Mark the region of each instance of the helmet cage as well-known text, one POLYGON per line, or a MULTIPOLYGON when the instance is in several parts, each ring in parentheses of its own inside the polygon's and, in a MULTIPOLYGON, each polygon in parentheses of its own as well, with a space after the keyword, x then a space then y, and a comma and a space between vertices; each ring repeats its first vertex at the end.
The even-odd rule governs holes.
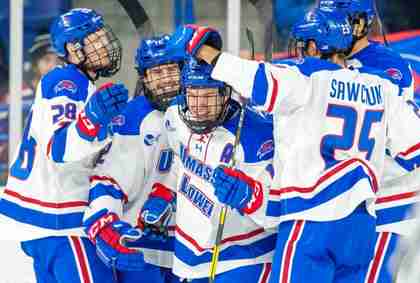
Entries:
POLYGON ((219 126, 225 121, 228 111, 228 106, 232 91, 231 87, 226 85, 222 86, 201 86, 187 85, 182 87, 181 93, 178 97, 178 111, 180 116, 183 121, 192 132, 196 134, 206 134, 212 131, 219 126), (207 98, 207 105, 201 105, 197 103, 193 103, 193 100, 198 99, 204 99, 207 98), (204 89, 215 89, 216 87, 219 93, 216 95, 212 92, 203 92, 204 89), (201 112, 206 113, 207 117, 196 117, 195 113, 201 112), (193 95, 192 90, 198 91, 198 95, 193 95), (196 108, 191 112, 191 107, 196 108))
POLYGON ((140 95, 144 95, 156 110, 165 111, 169 106, 171 102, 178 94, 180 90, 180 68, 178 63, 165 63, 167 64, 158 65, 150 68, 145 71, 144 76, 139 73, 135 93, 136 96, 140 95))

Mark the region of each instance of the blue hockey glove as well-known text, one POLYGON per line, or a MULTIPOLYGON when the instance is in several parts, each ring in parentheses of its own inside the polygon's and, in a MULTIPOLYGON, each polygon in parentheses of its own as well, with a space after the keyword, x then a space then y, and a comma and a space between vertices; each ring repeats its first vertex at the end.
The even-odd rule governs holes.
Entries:
POLYGON ((143 231, 143 236, 152 240, 161 241, 166 241, 168 234, 168 225, 170 221, 172 214, 174 210, 175 196, 173 192, 161 184, 157 183, 153 185, 152 191, 149 195, 148 199, 144 204, 138 218, 138 225, 143 231))
POLYGON ((187 57, 187 55, 195 56, 197 52, 202 45, 208 45, 213 47, 221 51, 222 45, 222 39, 218 31, 212 28, 190 24, 177 28, 171 36, 170 40, 168 43, 168 53, 173 54, 179 56, 187 57))
POLYGON ((250 214, 254 212, 259 208, 260 208, 263 202, 263 191, 261 183, 241 171, 233 169, 224 166, 220 166, 215 169, 213 182, 213 186, 215 189, 215 194, 219 201, 237 210, 242 213, 250 214))
POLYGON ((88 140, 92 141, 96 137, 97 137, 101 128, 108 128, 111 122, 111 120, 122 112, 126 105, 128 100, 128 91, 123 84, 115 84, 109 83, 102 86, 94 93, 86 104, 85 109, 79 115, 77 123, 77 128, 80 135, 88 140))
POLYGON ((102 210, 86 220, 84 224, 89 239, 95 244, 98 256, 104 263, 107 267, 118 270, 128 271, 143 270, 146 264, 142 253, 137 249, 128 248, 125 243, 128 242, 135 241, 142 237, 142 231, 135 229, 129 224, 119 220, 119 217, 114 213, 109 213, 105 210, 102 210))

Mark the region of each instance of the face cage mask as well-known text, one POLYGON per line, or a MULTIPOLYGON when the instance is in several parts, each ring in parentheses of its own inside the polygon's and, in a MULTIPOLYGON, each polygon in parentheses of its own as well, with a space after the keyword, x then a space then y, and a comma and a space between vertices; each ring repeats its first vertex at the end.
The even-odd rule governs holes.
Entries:
POLYGON ((288 56, 291 58, 302 58, 306 57, 308 45, 309 45, 309 40, 305 41, 301 40, 298 40, 294 38, 290 38, 288 44, 288 56))
MULTIPOLYGON (((228 108, 230 97, 231 97, 232 89, 230 86, 226 86, 223 88, 219 88, 219 94, 215 96, 211 93, 206 99, 211 99, 215 97, 215 103, 212 105, 207 104, 207 106, 194 106, 197 107, 196 111, 201 110, 198 108, 207 108, 208 113, 214 112, 214 115, 209 116, 205 119, 197 119, 191 111, 189 107, 188 99, 195 97, 187 94, 187 89, 183 88, 181 96, 182 102, 178 106, 178 111, 180 116, 183 121, 192 132, 196 134, 207 134, 209 133, 222 124, 225 120, 228 112, 228 108), (216 110, 220 107, 219 111, 216 110)), ((202 97, 203 93, 199 95, 202 97)))
POLYGON ((162 111, 166 111, 170 104, 173 99, 179 94, 180 86, 180 68, 178 64, 174 63, 167 64, 156 66, 149 69, 149 75, 143 76, 139 76, 138 80, 136 85, 135 96, 144 95, 156 110, 162 111), (169 65, 176 64, 177 68, 169 69, 169 65), (164 76, 161 74, 165 74, 164 76))
POLYGON ((122 45, 109 26, 106 25, 94 32, 90 34, 83 39, 83 44, 79 43, 77 55, 80 61, 79 66, 84 72, 91 71, 95 73, 96 77, 90 79, 95 80, 101 77, 110 77, 117 73, 121 67, 122 51, 122 45))

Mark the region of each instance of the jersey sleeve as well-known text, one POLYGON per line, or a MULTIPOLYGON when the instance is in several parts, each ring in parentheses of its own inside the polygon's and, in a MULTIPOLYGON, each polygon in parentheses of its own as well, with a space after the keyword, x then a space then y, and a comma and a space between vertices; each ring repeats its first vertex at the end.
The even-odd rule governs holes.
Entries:
POLYGON ((79 115, 84 108, 88 93, 93 93, 94 89, 93 85, 87 86, 75 80, 68 79, 53 83, 42 80, 37 89, 36 98, 33 109, 33 123, 36 123, 36 137, 41 147, 42 152, 46 153, 52 161, 59 163, 75 161, 79 161, 92 154, 97 152, 106 145, 109 141, 107 129, 103 129, 101 133, 92 142, 82 137, 77 129, 77 125, 82 117, 79 115))
POLYGON ((413 100, 404 101, 394 97, 390 97, 391 109, 390 118, 388 126, 388 146, 390 153, 401 166, 408 171, 412 171, 420 166, 420 108, 413 100))
POLYGON ((286 65, 275 65, 243 59, 226 53, 222 53, 217 62, 212 73, 212 78, 225 82, 234 88, 243 97, 250 100, 251 105, 257 110, 272 113, 277 111, 280 106, 290 109, 304 105, 306 102, 310 93, 305 91, 309 83, 309 78, 300 73, 298 68, 286 65), (299 96, 295 95, 299 92, 299 96))
POLYGON ((97 164, 90 178, 89 201, 89 207, 85 212, 85 220, 102 210, 106 210, 114 213, 122 217, 123 208, 126 203, 136 198, 136 194, 141 191, 142 180, 145 175, 145 168, 141 158, 143 155, 142 149, 138 143, 138 137, 120 135, 116 134, 108 150, 103 151, 101 156, 98 159, 97 164))

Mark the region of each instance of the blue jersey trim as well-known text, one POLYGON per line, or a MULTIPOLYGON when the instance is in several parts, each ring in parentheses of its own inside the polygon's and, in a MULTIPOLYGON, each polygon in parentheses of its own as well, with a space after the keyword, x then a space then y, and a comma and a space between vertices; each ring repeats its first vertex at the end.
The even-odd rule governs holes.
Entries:
POLYGON ((352 189, 354 185, 362 179, 366 178, 370 181, 370 176, 365 173, 362 166, 357 166, 356 168, 350 171, 326 187, 313 197, 309 199, 305 199, 301 197, 296 197, 288 199, 284 199, 277 201, 269 200, 267 207, 267 215, 271 217, 279 217, 285 215, 303 212, 303 211, 314 208, 327 202, 352 189))
POLYGON ((141 124, 146 117, 153 111, 158 111, 153 108, 145 96, 137 96, 128 103, 121 116, 121 122, 119 126, 114 124, 113 128, 115 132, 121 135, 139 135, 141 126, 141 124))
MULTIPOLYGON (((274 250, 277 236, 277 234, 273 234, 259 240, 246 245, 233 245, 224 249, 222 249, 219 255, 219 261, 234 260, 254 259, 257 257, 262 256, 274 250)), ((181 261, 186 264, 190 266, 195 266, 200 264, 207 263, 211 262, 212 255, 212 251, 207 251, 202 254, 197 255, 181 242, 175 239, 175 247, 174 245, 175 256, 181 261)))
POLYGON ((395 223, 403 221, 412 218, 414 218, 414 214, 411 218, 410 216, 409 218, 411 209, 416 205, 416 203, 412 203, 410 204, 404 205, 387 208, 384 209, 376 210, 377 220, 377 225, 383 225, 395 223))
MULTIPOLYGON (((240 144, 242 145, 245 156, 244 161, 248 163, 253 163, 268 160, 274 156, 273 124, 263 120, 259 114, 246 107, 245 110, 245 115, 243 123, 243 127, 241 133, 240 144)), ((224 123, 223 126, 225 128, 234 135, 236 134, 236 130, 238 126, 240 115, 235 115, 224 123)))
POLYGON ((76 66, 70 64, 63 67, 57 67, 45 75, 41 80, 42 97, 46 99, 52 99, 57 97, 64 96, 69 98, 75 101, 85 101, 88 94, 88 90, 89 80, 82 72, 78 70, 76 66))
POLYGON ((68 129, 69 125, 67 125, 63 127, 56 130, 52 138, 51 147, 51 156, 54 162, 60 163, 64 162, 64 155, 66 150, 66 146, 68 129))
POLYGON ((83 212, 78 212, 63 214, 53 214, 42 212, 32 209, 22 207, 17 204, 1 198, 0 203, 0 213, 5 215, 19 222, 48 229, 60 230, 78 228, 82 226, 83 212))
POLYGON ((121 190, 117 189, 112 185, 97 184, 92 188, 90 189, 89 196, 89 203, 99 198, 104 196, 108 196, 113 198, 117 200, 124 200, 124 194, 121 190))

